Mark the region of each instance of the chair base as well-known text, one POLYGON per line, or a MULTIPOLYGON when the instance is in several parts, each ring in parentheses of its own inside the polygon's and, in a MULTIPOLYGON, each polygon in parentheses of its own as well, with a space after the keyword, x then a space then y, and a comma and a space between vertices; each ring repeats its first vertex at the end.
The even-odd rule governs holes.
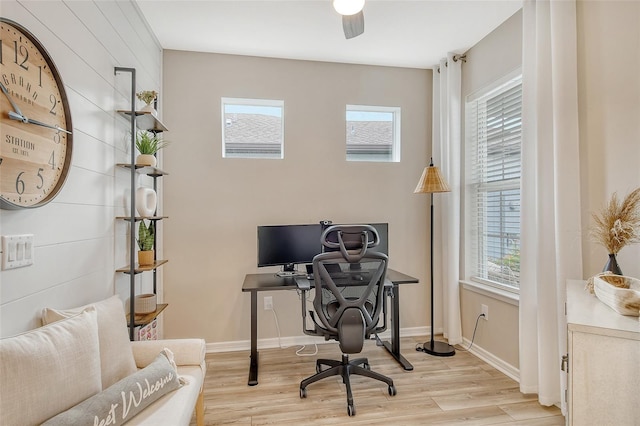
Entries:
POLYGON ((396 389, 391 378, 370 370, 369 364, 367 358, 358 358, 350 361, 348 355, 342 354, 342 361, 326 359, 318 359, 316 362, 316 374, 301 381, 300 386, 300 398, 306 398, 306 387, 310 384, 314 383, 325 378, 340 375, 346 388, 347 396, 347 409, 349 416, 355 416, 355 410, 349 376, 353 374, 364 376, 381 381, 387 384, 389 395, 393 396, 396 395, 396 389), (326 366, 330 368, 323 370, 322 366, 326 366))

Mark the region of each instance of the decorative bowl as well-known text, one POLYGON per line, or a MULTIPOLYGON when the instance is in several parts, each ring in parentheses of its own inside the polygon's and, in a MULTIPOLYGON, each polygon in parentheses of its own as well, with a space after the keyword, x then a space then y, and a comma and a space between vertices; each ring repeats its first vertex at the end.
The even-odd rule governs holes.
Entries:
POLYGON ((594 290, 596 295, 601 301, 621 315, 636 316, 640 316, 640 280, 635 278, 611 274, 605 274, 594 277, 594 290))
POLYGON ((141 314, 145 314, 150 313, 155 311, 157 307, 157 296, 154 294, 141 294, 136 296, 134 301, 135 307, 135 311, 136 315, 141 314))

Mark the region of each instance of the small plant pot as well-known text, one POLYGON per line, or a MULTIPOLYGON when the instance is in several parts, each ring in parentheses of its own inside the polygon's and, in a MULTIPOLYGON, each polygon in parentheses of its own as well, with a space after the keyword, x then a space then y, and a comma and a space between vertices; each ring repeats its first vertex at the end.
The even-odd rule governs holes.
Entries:
POLYGON ((157 163, 157 160, 155 156, 150 154, 141 154, 137 156, 136 161, 136 165, 142 166, 146 166, 155 167, 157 163))
POLYGON ((150 250, 146 251, 138 251, 138 262, 140 266, 146 266, 153 265, 154 263, 154 250, 150 250))
POLYGON ((157 309, 157 296, 154 294, 142 294, 136 296, 134 300, 135 306, 135 314, 145 314, 153 312, 157 309))
POLYGON ((139 110, 142 112, 150 113, 152 116, 157 117, 157 112, 153 106, 152 104, 147 104, 139 110))

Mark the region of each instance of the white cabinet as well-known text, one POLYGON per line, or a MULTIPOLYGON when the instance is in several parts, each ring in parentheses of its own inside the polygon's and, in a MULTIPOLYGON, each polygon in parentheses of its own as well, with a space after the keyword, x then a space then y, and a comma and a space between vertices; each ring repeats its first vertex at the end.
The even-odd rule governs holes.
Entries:
POLYGON ((619 315, 586 290, 584 281, 569 280, 567 285, 568 372, 568 391, 567 396, 569 425, 640 425, 640 322, 637 317, 619 315))

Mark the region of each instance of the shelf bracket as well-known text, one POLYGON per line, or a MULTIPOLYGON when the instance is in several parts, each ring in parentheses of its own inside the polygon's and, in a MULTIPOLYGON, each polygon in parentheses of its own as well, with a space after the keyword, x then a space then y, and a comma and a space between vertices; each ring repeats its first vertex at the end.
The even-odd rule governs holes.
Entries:
MULTIPOLYGON (((135 238, 133 237, 135 232, 135 218, 136 214, 135 205, 135 198, 136 170, 132 166, 130 176, 130 198, 131 202, 130 211, 130 258, 129 264, 131 269, 130 278, 130 289, 129 312, 135 313, 135 238)), ((115 67, 114 72, 115 75, 121 72, 127 72, 131 74, 131 112, 135 111, 136 68, 115 67)), ((131 137, 131 147, 130 164, 135 165, 135 150, 136 128, 136 114, 132 113, 130 120, 131 127, 130 131, 131 137)), ((129 334, 130 340, 134 341, 135 321, 135 315, 130 315, 129 334)))

